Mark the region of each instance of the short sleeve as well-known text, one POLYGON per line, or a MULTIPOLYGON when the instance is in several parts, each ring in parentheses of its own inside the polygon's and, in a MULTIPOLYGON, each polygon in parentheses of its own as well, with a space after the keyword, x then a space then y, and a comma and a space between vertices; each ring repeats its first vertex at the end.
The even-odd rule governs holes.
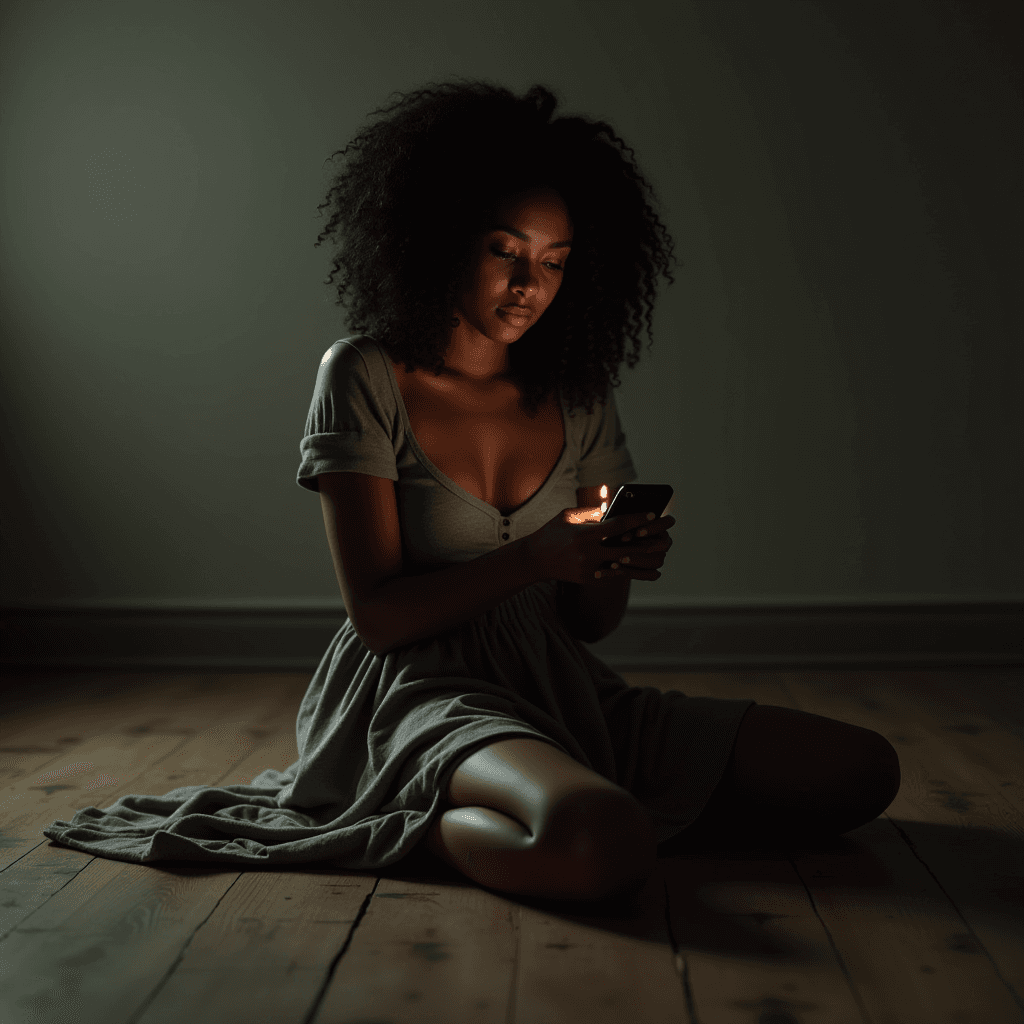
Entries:
POLYGON ((301 459, 296 482, 308 490, 319 491, 317 475, 326 472, 356 472, 397 481, 399 477, 392 438, 394 419, 385 412, 380 395, 375 388, 366 360, 357 347, 342 340, 326 351, 321 361, 300 447, 301 459))
POLYGON ((587 418, 580 445, 580 455, 577 465, 577 486, 582 488, 608 484, 611 491, 622 484, 635 481, 638 477, 626 444, 626 436, 621 428, 614 396, 614 391, 609 382, 607 393, 607 400, 604 406, 595 403, 593 414, 587 418))

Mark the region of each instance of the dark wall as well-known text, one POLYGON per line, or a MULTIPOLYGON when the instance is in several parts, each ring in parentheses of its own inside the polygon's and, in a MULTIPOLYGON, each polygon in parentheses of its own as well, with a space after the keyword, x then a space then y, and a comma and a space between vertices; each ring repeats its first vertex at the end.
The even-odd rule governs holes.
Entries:
POLYGON ((328 185, 324 162, 392 92, 452 74, 492 78, 520 90, 539 80, 562 94, 566 110, 608 118, 631 145, 659 194, 684 267, 659 304, 654 346, 616 394, 641 479, 671 483, 676 490, 674 546, 660 583, 634 586, 634 605, 1019 599, 1024 564, 1021 429, 1021 116, 1017 5, 898 0, 881 3, 725 2, 517 4, 514 18, 501 5, 443 2, 121 4, 10 0, 0 10, 0 138, 5 156, 0 311, 0 409, 3 444, 1 601, 9 605, 340 606, 317 499, 293 483, 304 419, 321 353, 348 330, 328 288, 316 207, 328 185))

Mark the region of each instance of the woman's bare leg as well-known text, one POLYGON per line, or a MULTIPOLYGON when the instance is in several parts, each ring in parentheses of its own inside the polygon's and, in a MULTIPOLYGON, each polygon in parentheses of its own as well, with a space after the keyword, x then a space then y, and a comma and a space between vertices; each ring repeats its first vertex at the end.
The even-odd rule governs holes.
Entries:
POLYGON ((467 758, 453 774, 449 797, 452 806, 431 827, 424 845, 440 859, 485 887, 529 896, 574 900, 598 899, 633 891, 646 880, 656 861, 656 842, 649 815, 628 792, 574 761, 553 745, 524 737, 497 741, 467 758))
POLYGON ((697 820, 676 836, 660 845, 661 854, 697 846, 742 843, 776 845, 798 840, 841 835, 877 817, 889 806, 900 788, 900 766, 896 750, 879 733, 829 718, 773 705, 753 705, 743 718, 723 778, 697 820))

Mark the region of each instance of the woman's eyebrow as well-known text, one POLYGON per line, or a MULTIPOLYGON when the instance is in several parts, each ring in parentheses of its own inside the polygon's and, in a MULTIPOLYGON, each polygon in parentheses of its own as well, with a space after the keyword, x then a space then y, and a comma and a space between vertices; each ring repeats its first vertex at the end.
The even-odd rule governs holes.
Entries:
MULTIPOLYGON (((506 225, 496 225, 491 230, 499 230, 508 233, 525 241, 529 242, 530 238, 526 234, 506 225)), ((559 249, 564 248, 571 248, 571 240, 566 240, 551 244, 549 248, 559 249)))

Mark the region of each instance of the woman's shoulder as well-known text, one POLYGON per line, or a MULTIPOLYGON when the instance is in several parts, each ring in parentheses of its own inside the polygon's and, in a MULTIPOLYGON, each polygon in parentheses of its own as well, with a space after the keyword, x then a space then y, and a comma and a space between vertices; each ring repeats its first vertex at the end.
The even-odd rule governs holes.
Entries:
POLYGON ((388 358, 379 344, 370 335, 353 335, 335 341, 323 354, 320 361, 320 368, 326 378, 335 381, 342 377, 370 379, 378 387, 384 384, 387 374, 385 362, 388 358))
POLYGON ((337 340, 323 353, 318 370, 318 387, 333 392, 370 389, 381 397, 385 398, 390 390, 384 353, 372 337, 365 335, 354 335, 337 340))
POLYGON ((324 364, 333 359, 342 359, 352 362, 357 362, 361 359, 366 359, 369 354, 383 354, 383 350, 371 335, 353 335, 336 340, 324 353, 320 363, 324 364))

